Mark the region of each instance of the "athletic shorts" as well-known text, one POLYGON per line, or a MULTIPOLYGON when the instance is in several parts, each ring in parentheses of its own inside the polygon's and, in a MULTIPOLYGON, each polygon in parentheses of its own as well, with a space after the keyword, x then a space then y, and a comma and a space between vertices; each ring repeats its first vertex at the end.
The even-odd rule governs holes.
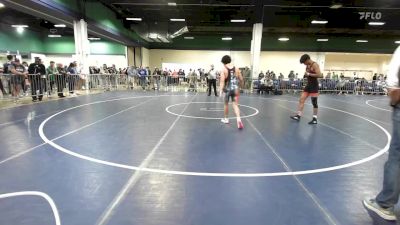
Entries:
POLYGON ((235 102, 235 97, 239 96, 238 95, 237 93, 238 91, 236 90, 230 90, 226 92, 225 95, 225 103, 229 103, 229 99, 231 98, 233 103, 234 100, 235 102))
POLYGON ((318 97, 319 95, 319 89, 316 85, 316 87, 312 87, 307 85, 304 89, 303 92, 308 98, 308 96, 313 97, 318 97))
POLYGON ((312 93, 304 91, 303 90, 303 95, 306 95, 306 97, 318 97, 319 95, 318 91, 317 93, 312 93))

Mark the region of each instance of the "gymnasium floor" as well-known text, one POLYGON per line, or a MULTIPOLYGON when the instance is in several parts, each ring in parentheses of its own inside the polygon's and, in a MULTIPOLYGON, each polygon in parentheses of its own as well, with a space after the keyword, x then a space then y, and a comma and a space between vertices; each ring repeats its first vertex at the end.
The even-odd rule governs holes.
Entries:
POLYGON ((377 216, 368 214, 360 202, 367 196, 374 196, 381 188, 383 165, 387 157, 388 141, 391 131, 391 111, 387 104, 387 96, 344 96, 324 95, 320 97, 320 124, 314 127, 307 124, 311 117, 311 105, 306 105, 305 115, 300 123, 290 120, 289 115, 296 110, 297 96, 265 96, 249 95, 240 97, 241 109, 247 118, 243 120, 246 129, 239 131, 234 120, 228 125, 221 124, 217 118, 222 114, 222 98, 208 97, 203 93, 198 94, 138 92, 114 92, 66 99, 0 110, 0 224, 49 225, 57 224, 74 225, 242 225, 326 225, 378 225, 395 224, 380 220, 377 216))

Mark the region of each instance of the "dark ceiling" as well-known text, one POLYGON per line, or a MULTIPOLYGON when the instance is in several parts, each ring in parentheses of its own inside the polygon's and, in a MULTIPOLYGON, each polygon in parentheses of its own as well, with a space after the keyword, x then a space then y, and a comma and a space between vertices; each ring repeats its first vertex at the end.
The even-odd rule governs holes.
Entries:
POLYGON ((331 0, 233 0, 226 1, 205 0, 101 0, 105 5, 114 10, 120 19, 124 21, 126 27, 133 29, 143 37, 147 38, 149 33, 157 33, 166 36, 175 32, 186 25, 189 31, 186 36, 199 36, 210 35, 251 36, 252 26, 256 21, 262 21, 264 25, 264 33, 283 34, 323 35, 340 36, 372 36, 389 37, 400 36, 400 0, 339 0, 335 1, 331 0), (380 20, 370 18, 366 19, 360 19, 360 12, 373 12, 375 17, 378 12, 382 15, 380 20), (317 19, 330 21, 324 25, 311 24, 311 21, 317 19), (372 21, 381 21, 387 23, 383 26, 371 26, 367 24, 372 21), (143 18, 142 22, 125 21, 126 17, 136 17, 143 18), (185 18, 186 22, 170 22, 170 18, 185 18), (230 19, 245 19, 246 23, 231 23, 230 19), (335 3, 343 4, 341 8, 335 9, 329 8, 335 3), (175 2, 177 6, 169 6, 167 2, 175 2))
POLYGON ((50 21, 40 18, 6 7, 0 10, 0 17, 1 19, 0 24, 4 27, 11 27, 11 25, 26 25, 30 26, 27 29, 40 33, 44 35, 53 34, 58 34, 64 36, 74 36, 73 29, 68 27, 60 28, 54 27, 55 24, 50 21))

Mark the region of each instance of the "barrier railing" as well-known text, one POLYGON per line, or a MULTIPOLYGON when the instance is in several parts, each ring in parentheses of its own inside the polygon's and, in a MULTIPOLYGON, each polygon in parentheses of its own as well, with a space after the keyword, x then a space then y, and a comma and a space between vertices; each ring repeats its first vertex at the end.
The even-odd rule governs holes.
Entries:
MULTIPOLYGON (((14 98, 14 100, 24 96, 30 96, 34 100, 41 100, 43 96, 50 97, 57 96, 61 97, 71 95, 91 93, 92 92, 122 90, 149 90, 172 91, 194 91, 204 92, 208 90, 207 78, 198 76, 186 76, 186 77, 158 75, 142 76, 131 76, 123 74, 82 74, 78 75, 74 74, 40 75, 29 75, 23 76, 8 74, 2 74, 0 77, 0 88, 3 95, 3 99, 14 98)), ((387 94, 386 85, 385 81, 345 80, 319 79, 319 87, 321 93, 345 94, 387 94)), ((256 92, 272 92, 293 93, 302 91, 307 81, 303 79, 286 80, 267 80, 263 83, 259 80, 245 77, 243 91, 247 93, 256 92)), ((219 81, 217 78, 217 89, 219 85, 219 81)))
MULTIPOLYGON (((347 80, 319 79, 319 89, 320 93, 345 94, 387 94, 386 81, 377 81, 355 80, 347 80)), ((282 91, 283 93, 294 92, 299 92, 303 90, 307 83, 307 79, 281 80, 266 80, 264 83, 257 79, 258 80, 253 80, 253 90, 257 92, 272 91, 282 91)))

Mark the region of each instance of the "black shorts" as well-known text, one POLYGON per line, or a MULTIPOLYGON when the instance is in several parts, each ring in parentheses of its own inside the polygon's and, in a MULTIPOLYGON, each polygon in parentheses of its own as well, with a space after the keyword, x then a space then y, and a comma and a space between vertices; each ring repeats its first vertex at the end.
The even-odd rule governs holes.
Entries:
POLYGON ((308 85, 304 88, 304 92, 311 93, 319 93, 319 87, 317 86, 318 87, 308 86, 308 85))
POLYGON ((229 99, 231 98, 233 102, 236 99, 234 98, 238 96, 238 91, 236 90, 228 90, 225 94, 225 103, 229 103, 229 99))

